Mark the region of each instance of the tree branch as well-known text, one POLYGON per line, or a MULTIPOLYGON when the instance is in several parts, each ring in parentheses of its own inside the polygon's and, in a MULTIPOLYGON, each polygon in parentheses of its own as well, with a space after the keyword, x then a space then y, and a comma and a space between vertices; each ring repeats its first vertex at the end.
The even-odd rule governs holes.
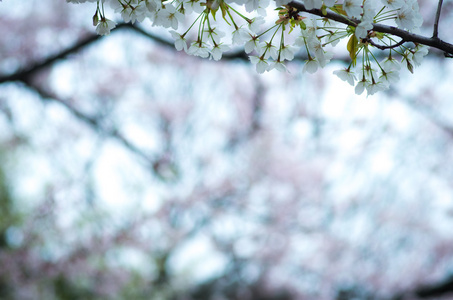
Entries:
POLYGON ((428 285, 425 285, 418 288, 415 293, 418 297, 423 298, 428 298, 444 296, 453 292, 453 276, 452 278, 451 276, 440 282, 428 285))
MULTIPOLYGON (((373 24, 373 30, 377 32, 386 33, 399 37, 407 42, 411 42, 421 44, 435 48, 440 50, 444 52, 445 56, 449 57, 453 57, 453 44, 448 43, 443 41, 436 37, 428 37, 416 34, 391 26, 380 24, 373 24)), ((304 5, 296 1, 291 1, 288 5, 297 9, 300 11, 315 15, 332 20, 336 21, 343 24, 356 27, 358 25, 355 21, 344 16, 338 14, 331 11, 327 11, 324 15, 320 9, 314 9, 310 10, 306 9, 304 5)))
POLYGON ((71 54, 75 53, 90 44, 94 42, 99 40, 103 36, 95 35, 91 35, 84 38, 79 41, 72 46, 54 55, 50 56, 43 61, 34 63, 27 67, 12 74, 4 76, 0 76, 0 84, 2 83, 14 81, 24 81, 28 79, 33 74, 50 66, 57 61, 66 57, 71 54))
POLYGON ((365 40, 373 46, 381 50, 392 49, 400 46, 406 42, 405 40, 401 40, 401 41, 395 44, 387 46, 380 45, 375 43, 372 39, 368 38, 365 40))
POLYGON ((433 38, 437 39, 438 37, 438 28, 440 16, 442 5, 443 4, 443 0, 439 0, 439 1, 436 14, 434 25, 433 34, 433 38))
MULTIPOLYGON (((443 51, 446 57, 453 57, 453 45, 449 43, 445 42, 438 38, 438 27, 442 3, 443 1, 439 0, 434 28, 433 37, 428 37, 415 34, 409 32, 395 27, 379 24, 373 24, 373 30, 378 32, 387 33, 401 38, 403 42, 411 42, 426 45, 443 51)), ((75 43, 74 45, 54 55, 50 56, 41 62, 37 62, 28 67, 13 73, 14 74, 0 76, 0 83, 15 81, 26 81, 32 74, 36 73, 45 68, 50 66, 57 61, 66 57, 101 39, 102 36, 93 34, 75 43)), ((303 4, 296 1, 293 1, 288 4, 300 11, 339 22, 346 25, 355 27, 358 25, 356 20, 349 19, 345 16, 327 10, 324 15, 320 9, 308 10, 303 4)), ((117 25, 115 32, 121 29, 129 29, 153 40, 166 47, 174 49, 173 43, 163 38, 145 31, 136 25, 122 23, 117 25)), ((242 51, 224 53, 223 59, 228 60, 232 60, 237 59, 246 61, 249 57, 242 51)), ((307 57, 299 56, 294 59, 301 60, 307 60, 307 57)), ((373 45, 382 50, 386 47, 378 47, 373 45)), ((346 58, 340 58, 337 60, 346 60, 346 58)))

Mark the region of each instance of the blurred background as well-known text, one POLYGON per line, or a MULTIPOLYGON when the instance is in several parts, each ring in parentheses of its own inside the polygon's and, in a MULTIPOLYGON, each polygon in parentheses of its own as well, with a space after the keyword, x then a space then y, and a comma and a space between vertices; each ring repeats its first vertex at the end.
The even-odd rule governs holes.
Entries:
MULTIPOLYGON (((332 64, 312 75, 302 73, 303 59, 288 64, 289 73, 273 71, 259 76, 249 62, 234 51, 218 62, 189 56, 174 49, 170 34, 145 22, 136 26, 121 25, 107 37, 96 36, 91 20, 96 4, 72 5, 61 1, 39 0, 20 1, 4 0, 0 5, 0 299, 263 299, 453 299, 453 250, 453 61, 433 50, 413 75, 406 71, 389 91, 368 97, 354 95, 354 89, 331 73, 345 66, 346 49, 339 46, 332 64)), ((451 43, 452 3, 445 1, 439 35, 451 43)), ((423 33, 430 36, 437 2, 418 1, 425 19, 423 33)))

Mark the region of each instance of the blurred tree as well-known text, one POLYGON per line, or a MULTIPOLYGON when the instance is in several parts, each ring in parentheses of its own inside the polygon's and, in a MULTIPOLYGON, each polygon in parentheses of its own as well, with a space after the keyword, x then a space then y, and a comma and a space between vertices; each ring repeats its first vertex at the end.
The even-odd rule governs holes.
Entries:
MULTIPOLYGON (((343 89, 330 68, 311 77, 301 73, 302 65, 296 61, 287 67, 292 73, 257 75, 238 54, 225 55, 226 61, 214 63, 175 52, 170 38, 156 28, 152 34, 138 25, 119 25, 110 36, 101 38, 92 33, 90 21, 84 22, 88 10, 58 2, 44 0, 24 3, 2 1, 0 28, 2 34, 0 68, 0 142, 3 148, 0 182, 1 205, 0 232, 1 297, 8 299, 413 299, 443 295, 448 299, 451 288, 448 282, 453 263, 452 215, 453 211, 452 133, 450 87, 451 66, 432 57, 413 77, 403 77, 400 84, 379 97, 360 98, 343 89)), ((437 6, 430 1, 418 1, 428 26, 437 6)), ((440 33, 450 26, 452 4, 445 3, 440 33)), ((344 66, 340 58, 334 67, 344 66)), ((338 57, 348 57, 348 53, 338 53, 338 57)))

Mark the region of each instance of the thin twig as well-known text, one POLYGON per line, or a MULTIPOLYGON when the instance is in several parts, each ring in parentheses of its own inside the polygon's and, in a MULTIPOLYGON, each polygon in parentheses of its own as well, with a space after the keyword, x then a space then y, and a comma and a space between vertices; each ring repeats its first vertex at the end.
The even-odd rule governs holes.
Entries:
POLYGON ((439 22, 443 0, 439 0, 439 1, 436 14, 434 25, 433 36, 433 38, 438 38, 438 30, 439 22))
POLYGON ((381 45, 377 44, 376 43, 372 41, 373 40, 369 38, 365 40, 370 43, 373 46, 381 50, 391 49, 396 48, 402 45, 406 42, 404 39, 397 43, 392 45, 386 46, 381 45))

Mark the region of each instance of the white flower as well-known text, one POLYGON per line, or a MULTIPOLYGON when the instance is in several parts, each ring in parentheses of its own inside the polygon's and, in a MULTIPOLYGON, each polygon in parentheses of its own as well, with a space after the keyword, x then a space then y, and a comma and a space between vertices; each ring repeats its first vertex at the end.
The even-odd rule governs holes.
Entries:
POLYGON ((276 60, 278 61, 275 61, 270 65, 269 70, 274 69, 275 69, 281 72, 286 72, 287 70, 286 65, 282 62, 280 60, 276 60))
POLYGON ((367 65, 362 66, 364 73, 365 71, 365 77, 366 75, 368 79, 373 80, 378 77, 378 74, 376 69, 372 67, 374 66, 370 64, 365 64, 367 65))
MULTIPOLYGON (((144 2, 147 10, 148 10, 146 13, 147 16, 151 16, 155 15, 154 13, 156 12, 158 7, 160 8, 161 7, 161 3, 157 3, 157 0, 145 0, 144 2)), ((153 18, 152 20, 154 20, 153 18)))
POLYGON ((142 22, 145 18, 148 12, 148 10, 144 1, 143 1, 134 7, 132 13, 130 17, 131 18, 131 22, 134 23, 135 21, 142 22))
POLYGON ((381 82, 374 82, 370 84, 366 85, 367 95, 372 95, 380 91, 383 91, 387 89, 388 87, 388 86, 381 82))
POLYGON ((414 12, 411 8, 406 5, 405 5, 397 11, 397 16, 395 20, 395 21, 398 26, 398 27, 410 30, 414 28, 415 28, 415 16, 414 12))
POLYGON ((221 59, 223 52, 230 50, 230 47, 226 45, 220 44, 216 44, 211 51, 211 58, 217 61, 221 59))
POLYGON ((345 0, 343 4, 343 8, 344 10, 350 18, 354 18, 358 19, 362 13, 363 9, 362 10, 362 5, 363 1, 361 0, 345 0))
POLYGON ((337 70, 332 73, 336 75, 340 78, 340 79, 347 82, 352 86, 354 86, 355 82, 357 79, 354 73, 350 71, 350 68, 345 68, 347 69, 337 70))
POLYGON ((268 70, 269 69, 269 65, 266 59, 264 59, 264 57, 251 56, 249 57, 252 64, 256 65, 256 71, 261 74, 268 70))
POLYGON ((166 28, 170 27, 174 29, 178 29, 178 23, 184 21, 184 15, 183 15, 178 11, 176 11, 175 7, 171 5, 166 5, 164 9, 159 10, 157 14, 157 19, 156 19, 154 24, 156 25, 160 25, 166 28))
POLYGON ((248 41, 249 37, 250 37, 249 32, 248 30, 242 27, 239 27, 239 28, 233 31, 232 34, 232 44, 237 44, 241 45, 248 41))
POLYGON ((382 4, 386 6, 390 9, 398 9, 402 7, 405 3, 405 1, 403 0, 381 0, 382 4))
POLYGON ((173 30, 170 31, 170 32, 172 36, 175 40, 175 48, 179 51, 183 50, 187 52, 187 46, 186 39, 181 35, 177 32, 173 30))
POLYGON ((115 28, 116 24, 116 23, 106 18, 102 17, 96 28, 96 30, 97 34, 102 35, 107 35, 110 33, 111 29, 115 28))
POLYGON ((333 52, 329 52, 325 51, 323 57, 323 61, 319 61, 319 65, 323 68, 327 65, 326 64, 330 62, 330 61, 333 57, 333 52))
POLYGON ((386 58, 379 64, 383 67, 384 70, 389 71, 398 71, 401 69, 401 65, 396 59, 391 56, 390 56, 386 58))
POLYGON ((244 45, 244 51, 248 54, 252 52, 252 51, 256 49, 259 43, 259 38, 258 38, 255 36, 250 35, 251 39, 244 45))
POLYGON ((209 27, 203 31, 203 40, 207 40, 212 41, 215 43, 220 43, 220 39, 225 36, 225 32, 221 31, 214 27, 209 27))
POLYGON ((318 29, 317 22, 315 19, 310 19, 305 21, 306 26, 306 30, 301 30, 301 36, 299 36, 296 40, 296 45, 301 45, 301 46, 305 45, 305 41, 316 40, 317 38, 316 33, 317 27, 318 29))
POLYGON ((276 46, 275 46, 270 43, 266 42, 262 43, 259 43, 258 47, 257 47, 259 55, 262 56, 264 56, 265 59, 269 59, 267 58, 271 57, 274 59, 277 59, 278 57, 278 52, 276 46))
POLYGON ((324 5, 328 7, 331 7, 335 4, 336 0, 324 0, 324 5))
POLYGON ((313 9, 320 9, 323 3, 322 4, 322 0, 305 0, 304 3, 305 7, 310 10, 313 9))
POLYGON ((194 41, 196 42, 192 42, 191 45, 187 51, 188 54, 191 55, 198 56, 204 58, 210 57, 209 56, 209 51, 207 47, 206 48, 206 44, 198 41, 194 41))
POLYGON ((416 66, 420 66, 421 63, 424 57, 425 56, 427 55, 429 51, 429 47, 424 45, 420 45, 420 44, 415 48, 415 52, 412 57, 412 60, 416 66))
POLYGON ((183 3, 184 7, 186 10, 186 14, 191 14, 192 12, 192 11, 198 14, 202 13, 205 9, 205 6, 201 6, 201 1, 195 0, 189 0, 183 3))
POLYGON ((249 0, 245 2, 245 8, 247 12, 249 12, 256 11, 258 14, 262 16, 266 16, 266 9, 269 5, 269 0, 249 0))
POLYGON ((245 2, 245 7, 247 12, 251 12, 255 10, 259 7, 259 0, 249 0, 245 2))
MULTIPOLYGON (((89 2, 95 2, 98 0, 66 0, 68 4, 69 3, 84 3, 88 1, 89 2)), ((100 1, 102 2, 106 1, 104 0, 100 1)), ((1 3, 1 0, 0 1, 1 3)))
POLYGON ((344 33, 341 31, 335 31, 335 32, 328 33, 330 34, 326 37, 326 44, 329 44, 334 47, 337 45, 344 36, 344 33))
POLYGON ((254 18, 250 21, 252 22, 248 24, 249 29, 254 33, 258 32, 260 30, 260 26, 265 23, 265 21, 263 17, 261 16, 254 18))
POLYGON ((326 65, 328 59, 325 57, 325 53, 323 48, 322 45, 318 39, 313 39, 309 41, 308 41, 307 45, 310 51, 310 53, 314 53, 314 55, 319 64, 323 67, 326 65))
POLYGON ((412 9, 414 15, 413 16, 414 20, 415 28, 419 28, 422 24, 423 23, 423 19, 419 11, 419 5, 417 0, 406 0, 406 5, 412 9))
POLYGON ((371 22, 367 20, 362 20, 356 28, 355 33, 355 34, 358 39, 362 39, 366 37, 368 35, 368 31, 374 28, 371 22))
POLYGON ((275 3, 276 1, 276 5, 277 7, 286 5, 293 0, 276 0, 275 3))
POLYGON ((361 95, 365 89, 370 83, 369 80, 368 82, 364 76, 361 81, 358 82, 355 88, 355 92, 357 95, 361 95))
POLYGON ((372 22, 376 14, 376 5, 377 1, 373 1, 369 0, 367 1, 365 0, 363 4, 363 7, 362 20, 366 19, 367 20, 371 22, 372 22))
POLYGON ((132 5, 132 3, 123 4, 122 2, 114 0, 116 1, 110 1, 110 5, 114 10, 116 13, 120 12, 122 17, 125 22, 129 22, 134 23, 137 19, 140 23, 141 22, 143 21, 146 15, 147 11, 146 3, 145 2, 141 2, 137 4, 132 5))
POLYGON ((296 50, 297 49, 293 46, 289 45, 283 45, 280 50, 279 53, 280 58, 283 60, 287 60, 289 61, 294 59, 294 53, 296 50))
POLYGON ((316 72, 318 68, 318 63, 315 59, 311 58, 308 59, 310 60, 307 60, 303 68, 303 72, 304 72, 312 74, 316 72))
POLYGON ((382 69, 382 74, 379 79, 380 79, 381 82, 388 87, 389 87, 391 83, 395 83, 399 81, 399 76, 398 71, 394 70, 389 71, 383 70, 382 69))

